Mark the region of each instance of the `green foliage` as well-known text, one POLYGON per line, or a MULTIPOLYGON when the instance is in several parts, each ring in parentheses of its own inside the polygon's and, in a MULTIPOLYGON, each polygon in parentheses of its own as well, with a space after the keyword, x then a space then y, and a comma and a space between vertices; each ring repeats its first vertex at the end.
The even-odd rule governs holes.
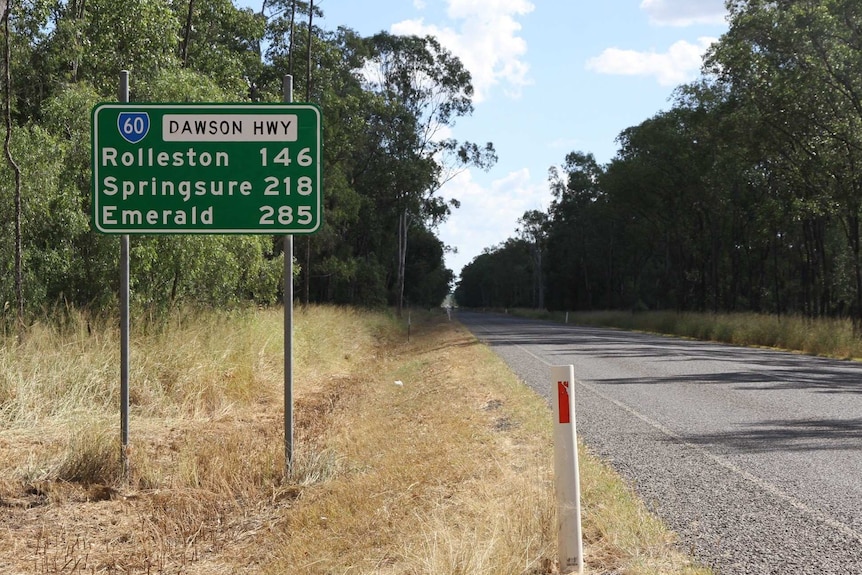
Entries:
POLYGON ((184 68, 172 68, 161 70, 151 77, 143 77, 135 82, 134 100, 148 102, 220 102, 232 100, 231 94, 220 87, 209 77, 197 71, 184 68))
POLYGON ((110 93, 115 83, 111 73, 121 69, 127 69, 136 77, 146 78, 154 75, 160 71, 177 65, 175 54, 176 31, 179 26, 176 16, 162 0, 92 0, 87 5, 88 19, 85 37, 89 39, 82 58, 82 68, 90 72, 97 86, 103 87, 103 92, 110 93))
POLYGON ((458 286, 455 291, 455 297, 458 305, 468 307, 535 307, 537 303, 531 284, 531 279, 534 275, 534 261, 528 241, 511 239, 503 244, 476 257, 462 270, 458 286))
POLYGON ((262 15, 256 14, 249 8, 238 9, 231 0, 178 0, 173 3, 177 20, 182 23, 181 38, 177 53, 185 69, 196 71, 199 75, 224 91, 229 101, 241 101, 249 98, 251 83, 259 77, 263 68, 260 58, 260 44, 265 32, 266 22, 262 15), (190 4, 193 9, 189 16, 190 4))
MULTIPOLYGON (((67 206, 70 213, 59 211, 48 215, 55 218, 76 217, 80 222, 80 226, 62 228, 61 233, 69 250, 65 257, 66 265, 58 269, 63 271, 53 289, 46 289, 42 299, 28 300, 34 307, 50 307, 61 299, 80 306, 100 308, 114 301, 118 283, 117 260, 118 248, 116 239, 93 232, 89 229, 90 199, 90 109, 101 99, 94 87, 85 81, 65 87, 43 103, 41 125, 52 134, 58 143, 55 149, 64 151, 59 178, 69 189, 68 193, 74 195, 74 203, 67 206)), ((44 188, 41 193, 48 194, 44 188)), ((29 244, 25 243, 25 251, 29 244)))
MULTIPOLYGON (((87 219, 81 208, 77 190, 62 179, 64 163, 68 149, 65 144, 38 126, 29 126, 16 131, 12 146, 12 153, 17 159, 22 172, 22 220, 23 242, 30 248, 24 255, 24 300, 40 302, 59 296, 67 285, 66 278, 75 274, 74 245, 73 240, 87 229, 87 219)), ((2 264, 0 279, 0 301, 14 301, 13 269, 14 261, 14 217, 3 217, 0 226, 0 258, 2 264)), ((10 168, 4 163, 0 171, 0 202, 4 207, 13 205, 14 179, 10 168)))
POLYGON ((134 271, 131 288, 137 301, 150 309, 173 305, 183 302, 195 302, 213 306, 235 305, 243 300, 260 303, 273 303, 279 291, 283 266, 283 255, 274 258, 271 242, 264 236, 235 236, 201 235, 177 236, 167 235, 133 238, 131 250, 131 267, 134 271))
MULTIPOLYGON (((406 258, 407 296, 416 303, 432 302, 448 289, 452 273, 443 266, 444 248, 428 226, 445 218, 457 201, 434 196, 452 167, 437 158, 451 157, 455 166, 489 164, 494 147, 428 139, 427 127, 450 125, 455 118, 471 111, 469 77, 460 62, 432 38, 362 37, 346 28, 326 33, 309 22, 309 3, 267 2, 262 13, 237 8, 231 0, 38 0, 13 5, 11 21, 13 153, 22 169, 24 296, 30 318, 73 304, 99 313, 117 306, 119 244, 116 237, 93 232, 89 227, 91 198, 90 113, 96 102, 115 100, 120 69, 131 71, 131 101, 195 102, 282 101, 282 76, 294 74, 294 101, 315 101, 324 111, 324 222, 318 234, 294 239, 295 294, 305 300, 382 306, 394 300, 399 267, 394 233, 401 214, 410 211, 410 239, 416 249, 406 258), (387 92, 365 82, 359 71, 385 54, 385 60, 402 63, 387 92), (408 75, 414 62, 423 65, 423 82, 412 86, 408 75), (304 77, 310 49, 312 78, 304 77), (433 103, 438 113, 426 116, 426 103, 433 103)), ((181 305, 233 306, 243 302, 272 303, 281 297, 282 239, 265 236, 135 236, 131 242, 132 295, 135 305, 158 311, 181 305)), ((0 304, 14 308, 14 189, 11 170, 3 163, 0 174, 0 304)), ((311 18, 323 15, 317 7, 311 18)))
POLYGON ((406 271, 406 284, 405 299, 412 304, 428 308, 439 307, 451 289, 451 285, 454 278, 452 271, 443 267, 444 245, 432 232, 417 227, 410 230, 408 238, 409 249, 407 254, 406 271))
MULTIPOLYGON (((542 271, 549 308, 571 310, 608 309, 669 309, 703 311, 749 311, 812 316, 850 316, 862 327, 862 181, 858 167, 862 163, 862 17, 859 3, 849 0, 771 2, 752 0, 729 3, 731 27, 705 58, 705 77, 677 90, 673 108, 620 133, 618 154, 609 164, 599 167, 588 153, 569 153, 561 167, 551 169, 550 185, 554 200, 538 233, 527 239, 541 248, 542 271)), ((472 268, 486 263, 477 260, 463 271, 459 294, 483 294, 482 306, 510 306, 509 293, 482 291, 489 270, 477 275, 472 268)), ((482 257, 517 270, 520 258, 505 245, 482 257)))

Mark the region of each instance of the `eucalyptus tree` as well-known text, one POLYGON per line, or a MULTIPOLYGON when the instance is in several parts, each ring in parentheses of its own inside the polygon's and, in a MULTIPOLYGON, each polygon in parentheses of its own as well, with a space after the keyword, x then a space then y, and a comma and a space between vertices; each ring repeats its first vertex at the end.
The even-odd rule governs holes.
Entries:
POLYGON ((52 54, 55 79, 71 82, 87 80, 104 96, 116 94, 117 75, 121 69, 129 70, 134 78, 144 78, 156 75, 159 71, 180 65, 177 56, 177 41, 180 24, 177 15, 168 3, 161 0, 78 0, 59 5, 56 15, 56 28, 49 38, 49 47, 52 54))
MULTIPOLYGON (((311 2, 264 0, 260 12, 236 8, 229 0, 35 0, 14 4, 10 22, 12 89, 10 110, 13 129, 23 131, 11 149, 21 155, 24 245, 37 247, 24 257, 26 288, 36 307, 65 298, 76 305, 111 306, 116 292, 115 249, 110 236, 97 235, 86 226, 90 208, 89 111, 97 101, 115 99, 118 69, 131 69, 133 101, 281 101, 281 77, 291 70, 291 62, 310 61, 313 79, 295 73, 297 91, 322 107, 324 115, 325 222, 318 234, 307 239, 301 259, 306 298, 357 303, 385 303, 388 291, 392 300, 431 301, 450 282, 434 228, 458 202, 441 197, 440 187, 465 166, 489 166, 495 159, 492 145, 479 146, 441 137, 457 118, 472 112, 470 79, 460 62, 430 38, 395 37, 384 34, 365 39, 346 28, 327 33, 310 24, 321 12, 311 2), (417 249, 410 255, 406 248, 407 238, 417 249), (367 73, 376 70, 376 82, 367 73)), ((191 299, 215 304, 245 298, 271 302, 274 292, 271 270, 279 268, 280 253, 270 238, 141 237, 133 241, 132 264, 144 272, 132 278, 135 301, 151 305, 191 299), (208 286, 218 286, 217 297, 208 296, 208 286)), ((0 168, 0 227, 7 228, 12 217, 11 171, 0 168)), ((5 294, 12 272, 6 269, 13 255, 7 232, 0 241, 4 265, 0 282, 5 294)))
POLYGON ((543 263, 543 255, 547 248, 548 214, 539 210, 531 210, 524 213, 518 221, 518 236, 529 244, 532 258, 533 290, 533 306, 537 309, 545 309, 545 287, 543 263))
POLYGON ((605 211, 611 219, 612 236, 606 243, 611 247, 612 257, 608 257, 612 270, 612 279, 609 283, 613 294, 610 308, 622 306, 634 309, 641 307, 658 308, 674 305, 667 280, 670 273, 669 262, 664 240, 666 233, 662 219, 654 212, 659 208, 655 196, 649 190, 650 165, 636 157, 622 157, 619 153, 604 169, 601 179, 602 188, 606 191, 608 207, 605 211))
MULTIPOLYGON (((111 238, 88 230, 90 185, 89 166, 90 109, 99 100, 115 98, 118 69, 131 68, 133 99, 149 101, 234 101, 248 98, 247 78, 260 72, 251 62, 254 40, 263 34, 259 18, 219 0, 196 0, 192 31, 183 50, 178 49, 180 21, 173 5, 145 0, 134 2, 95 1, 57 3, 32 46, 30 61, 40 63, 46 79, 39 99, 29 86, 22 87, 18 120, 30 133, 52 142, 43 146, 59 164, 36 155, 39 146, 30 146, 24 159, 26 190, 39 182, 40 196, 30 197, 24 213, 31 214, 26 242, 35 249, 28 258, 30 291, 37 295, 32 304, 54 303, 60 295, 72 303, 99 308, 113 301, 116 290, 116 248, 111 238), (29 170, 35 158, 43 168, 41 175, 29 170), (185 68, 178 56, 186 52, 185 68)), ((249 299, 264 302, 273 301, 278 288, 279 259, 267 237, 139 237, 132 243, 133 297, 141 304, 164 306, 183 299, 217 304, 249 299)))
POLYGON ((428 308, 437 307, 441 305, 447 295, 451 292, 454 276, 453 272, 445 267, 444 253, 446 248, 443 243, 432 231, 417 225, 410 229, 410 237, 411 249, 408 255, 405 274, 406 278, 405 299, 412 304, 428 308))
POLYGON ((259 50, 265 64, 262 75, 253 87, 256 98, 281 100, 282 77, 286 74, 292 75, 294 80, 294 90, 297 95, 296 100, 318 101, 318 95, 327 88, 326 80, 317 76, 328 71, 322 64, 328 58, 323 54, 335 46, 328 34, 313 25, 314 18, 320 18, 324 15, 320 8, 312 3, 295 0, 262 0, 259 14, 265 21, 265 32, 263 41, 267 48, 259 50), (304 73, 298 70, 300 62, 306 62, 304 73), (311 93, 316 82, 317 90, 311 93))
MULTIPOLYGON (((325 32, 313 27, 310 35, 313 78, 309 99, 320 107, 324 118, 323 131, 324 148, 323 177, 326 187, 323 202, 324 222, 316 234, 303 237, 297 244, 302 298, 306 301, 329 301, 370 304, 385 303, 385 274, 379 268, 374 248, 365 249, 367 244, 354 236, 374 227, 370 221, 360 222, 360 212, 366 199, 360 193, 362 178, 359 173, 377 147, 369 143, 369 120, 374 108, 372 95, 364 90, 355 70, 361 68, 366 51, 362 38, 352 30, 341 28, 333 32, 325 32)), ((278 4, 267 3, 269 18, 265 73, 258 87, 259 97, 270 100, 281 99, 281 78, 290 72, 292 61, 307 58, 309 32, 307 25, 300 22, 292 28, 289 23, 291 3, 278 4)), ((295 74, 295 95, 304 99, 308 85, 303 73, 295 74)), ((297 17, 307 8, 307 4, 297 2, 297 17)))
MULTIPOLYGON (((118 284, 116 269, 116 244, 114 238, 92 232, 89 228, 89 217, 91 205, 90 176, 90 109, 102 99, 90 82, 81 81, 68 85, 43 102, 40 108, 41 120, 38 124, 55 138, 55 150, 62 153, 61 169, 58 179, 64 191, 73 200, 64 204, 69 213, 57 209, 52 218, 58 227, 57 244, 68 246, 71 251, 67 254, 68 264, 65 268, 65 283, 60 290, 69 303, 79 306, 103 307, 114 299, 118 284), (73 217, 78 225, 67 225, 62 221, 73 217)), ((45 294, 50 300, 58 297, 60 291, 50 291, 45 294)), ((43 190, 44 196, 52 196, 47 190, 43 190)))
POLYGON ((254 12, 249 8, 238 9, 232 0, 173 0, 171 4, 178 22, 183 23, 177 48, 177 56, 182 67, 196 71, 220 87, 231 101, 241 101, 251 97, 253 88, 263 73, 263 63, 261 59, 260 46, 266 30, 266 20, 264 16, 254 12))
MULTIPOLYGON (((851 308, 857 323, 862 319, 862 242, 860 238, 860 211, 862 207, 862 179, 858 167, 862 161, 862 35, 862 7, 854 0, 765 2, 761 0, 730 2, 730 28, 707 57, 708 69, 735 94, 756 110, 756 117, 774 136, 773 160, 770 166, 776 179, 790 187, 796 208, 803 218, 813 222, 825 222, 819 239, 812 239, 812 244, 827 244, 828 228, 837 222, 843 232, 852 280, 851 308)), ((829 308, 840 310, 841 302, 835 300, 829 308)))
POLYGON ((530 243, 524 239, 510 238, 500 245, 487 249, 468 264, 461 270, 460 279, 455 291, 455 298, 459 306, 470 307, 492 307, 496 308, 529 307, 533 306, 532 273, 533 262, 530 243))
POLYGON ((11 108, 12 104, 12 89, 10 23, 9 24, 11 8, 7 0, 0 7, 2 13, 3 43, 3 111, 5 129, 4 146, 4 154, 7 166, 12 170, 14 178, 14 262, 14 276, 16 307, 16 318, 20 328, 24 318, 23 276, 22 207, 21 180, 21 169, 12 152, 11 142, 13 125, 11 108))
POLYGON ((602 256, 595 249, 605 241, 597 236, 595 206, 604 199, 599 183, 602 168, 591 153, 572 152, 566 155, 563 165, 559 167, 554 166, 549 169, 549 183, 553 198, 548 213, 548 221, 546 265, 549 307, 557 309, 589 309, 594 305, 599 279, 596 264, 597 258, 602 256))
POLYGON ((473 113, 471 76, 459 59, 450 53, 433 37, 399 36, 381 32, 368 39, 368 58, 363 69, 366 89, 378 95, 382 105, 389 109, 380 116, 386 118, 387 126, 380 126, 379 141, 390 166, 383 182, 396 220, 397 247, 395 301, 399 316, 403 304, 408 232, 411 221, 429 222, 432 226, 444 220, 458 204, 457 200, 446 200, 438 195, 442 185, 454 176, 456 171, 470 165, 488 169, 496 160, 493 144, 481 146, 444 137, 446 130, 454 125, 458 118, 473 113))

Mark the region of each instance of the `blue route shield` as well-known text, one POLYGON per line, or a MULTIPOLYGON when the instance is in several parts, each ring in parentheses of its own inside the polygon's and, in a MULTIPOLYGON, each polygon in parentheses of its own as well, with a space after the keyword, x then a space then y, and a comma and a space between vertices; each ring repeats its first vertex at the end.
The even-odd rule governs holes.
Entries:
POLYGON ((143 140, 150 128, 150 120, 147 112, 121 112, 118 116, 118 129, 121 136, 127 141, 132 144, 136 144, 143 140))

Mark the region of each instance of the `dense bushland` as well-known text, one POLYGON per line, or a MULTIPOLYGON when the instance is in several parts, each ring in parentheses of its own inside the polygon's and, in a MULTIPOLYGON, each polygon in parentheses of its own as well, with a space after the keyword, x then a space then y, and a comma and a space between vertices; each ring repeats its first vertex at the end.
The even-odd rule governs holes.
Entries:
MULTIPOLYGON (((0 162, 0 306, 5 320, 31 321, 54 307, 68 305, 96 312, 114 308, 118 286, 118 239, 91 231, 90 119, 92 106, 101 101, 116 101, 119 70, 131 71, 131 102, 281 102, 283 75, 294 74, 294 101, 315 101, 324 113, 324 224, 317 234, 295 240, 296 293, 305 302, 330 302, 366 305, 437 305, 449 291, 453 273, 443 265, 444 246, 434 231, 458 201, 440 196, 440 185, 466 166, 488 167, 495 161, 494 148, 441 138, 438 134, 472 111, 472 84, 464 65, 432 38, 398 37, 383 33, 364 38, 347 28, 329 32, 313 25, 320 9, 294 0, 267 0, 261 13, 237 8, 231 0, 38 0, 9 3, 4 18, 7 24, 9 160, 0 162)), ((269 236, 134 236, 131 243, 132 294, 135 304, 153 310, 188 303, 222 306, 243 302, 270 303, 281 298, 282 241, 269 236)))
POLYGON ((547 212, 524 213, 517 236, 475 258, 462 272, 457 298, 461 305, 586 310, 606 309, 750 312, 850 317, 862 322, 862 171, 862 107, 862 5, 852 0, 770 2, 748 0, 729 3, 729 29, 706 54, 700 80, 676 89, 671 108, 619 134, 619 151, 609 163, 601 166, 590 152, 573 152, 550 171, 549 183, 554 198, 547 212))

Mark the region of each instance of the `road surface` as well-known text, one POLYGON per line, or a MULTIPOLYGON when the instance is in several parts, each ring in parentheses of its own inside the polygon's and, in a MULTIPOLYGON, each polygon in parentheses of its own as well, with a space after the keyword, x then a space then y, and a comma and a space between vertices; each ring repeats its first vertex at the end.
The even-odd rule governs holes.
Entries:
POLYGON ((862 364, 614 330, 578 327, 501 316, 458 311, 457 318, 508 363, 515 373, 545 398, 550 396, 549 365, 574 365, 576 414, 579 437, 630 482, 643 501, 681 536, 681 547, 720 574, 862 574, 862 364))

